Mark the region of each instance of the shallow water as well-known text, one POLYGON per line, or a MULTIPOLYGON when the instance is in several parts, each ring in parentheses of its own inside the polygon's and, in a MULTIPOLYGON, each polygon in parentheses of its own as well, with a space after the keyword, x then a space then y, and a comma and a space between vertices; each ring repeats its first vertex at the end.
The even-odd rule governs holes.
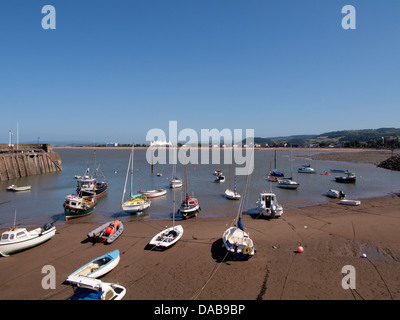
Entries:
MULTIPOLYGON (((134 165, 134 192, 141 189, 167 188, 167 195, 160 198, 152 199, 151 207, 140 216, 127 214, 120 211, 120 205, 125 181, 130 149, 100 149, 95 151, 91 149, 56 149, 62 158, 63 172, 27 177, 0 183, 0 228, 12 225, 16 211, 17 223, 28 225, 39 225, 55 219, 65 220, 62 205, 66 195, 75 193, 76 185, 75 175, 83 175, 87 167, 94 168, 100 165, 99 174, 104 176, 109 185, 109 193, 99 200, 95 210, 90 216, 75 219, 67 223, 98 222, 118 218, 124 221, 139 219, 170 219, 173 209, 173 198, 175 197, 175 209, 177 209, 182 199, 183 188, 169 189, 169 182, 172 172, 172 164, 155 164, 152 173, 151 166, 146 160, 146 150, 135 150, 134 165), (31 191, 17 193, 5 191, 10 184, 32 186, 31 191), (162 172, 162 178, 156 175, 162 172)), ((279 201, 285 209, 301 206, 306 206, 335 201, 326 197, 325 192, 329 189, 343 190, 349 199, 359 199, 389 194, 400 190, 400 173, 378 168, 371 164, 313 160, 304 158, 305 152, 292 152, 292 159, 289 151, 277 151, 277 169, 284 172, 286 176, 290 176, 291 164, 294 179, 300 183, 298 190, 287 190, 278 188, 276 183, 267 182, 267 174, 274 165, 274 150, 255 150, 254 155, 255 168, 250 178, 247 196, 244 200, 243 211, 254 208, 260 192, 266 190, 275 192, 279 201), (341 174, 322 175, 318 174, 331 169, 346 169, 357 174, 356 184, 340 184, 334 181, 334 176, 341 174), (318 172, 315 174, 297 173, 297 168, 309 164, 318 172), (296 155, 303 155, 302 159, 296 155)), ((238 211, 239 201, 227 200, 224 196, 224 191, 229 185, 229 164, 192 164, 188 163, 187 167, 188 191, 198 198, 201 208, 200 217, 234 217, 238 211), (215 176, 213 174, 216 169, 221 169, 227 177, 225 183, 214 183, 215 176)), ((237 190, 243 194, 246 176, 237 176, 237 190)), ((177 173, 184 179, 184 165, 177 164, 177 173)), ((233 187, 233 165, 231 182, 233 187)))

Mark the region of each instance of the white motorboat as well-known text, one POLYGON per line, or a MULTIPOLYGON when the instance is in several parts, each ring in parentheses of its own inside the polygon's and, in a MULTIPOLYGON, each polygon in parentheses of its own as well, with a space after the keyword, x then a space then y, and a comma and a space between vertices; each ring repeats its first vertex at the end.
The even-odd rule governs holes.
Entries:
POLYGON ((9 191, 19 192, 20 191, 27 191, 31 190, 31 186, 30 185, 28 186, 21 186, 19 187, 14 185, 10 185, 7 189, 9 191))
POLYGON ((294 190, 298 188, 299 184, 299 183, 293 180, 291 179, 293 178, 286 178, 284 179, 278 179, 278 187, 281 188, 288 189, 292 189, 294 190))
POLYGON ((174 177, 174 178, 170 180, 170 187, 173 188, 177 188, 182 187, 183 184, 182 179, 181 179, 174 177))
POLYGON ((302 167, 298 168, 298 173, 316 173, 315 169, 310 166, 312 165, 303 165, 302 167))
POLYGON ((218 175, 214 181, 215 182, 217 183, 221 183, 225 182, 225 176, 221 174, 222 175, 218 175))
POLYGON ((13 253, 27 249, 36 246, 45 242, 50 239, 55 235, 56 231, 56 227, 49 224, 45 224, 42 229, 41 227, 29 231, 25 228, 14 227, 2 233, 0 241, 0 254, 3 256, 7 256, 13 253))
POLYGON ((160 197, 166 194, 167 192, 167 190, 165 189, 156 189, 154 190, 142 190, 138 192, 142 194, 142 195, 148 198, 153 198, 160 197))
POLYGON ((72 273, 67 277, 67 282, 71 278, 78 276, 83 276, 93 278, 98 278, 104 275, 109 272, 117 266, 120 260, 120 253, 118 249, 117 249, 92 260, 83 266, 72 273))
POLYGON ((76 286, 76 288, 73 295, 66 300, 120 300, 124 297, 126 293, 126 289, 122 286, 118 284, 113 283, 103 282, 98 279, 82 276, 69 277, 68 281, 71 285, 76 286))
POLYGON ((266 191, 262 192, 261 191, 258 201, 256 202, 256 206, 261 215, 268 217, 275 218, 276 218, 280 217, 283 213, 283 207, 278 203, 277 198, 275 194, 271 192, 264 192, 266 191))
POLYGON ((339 201, 341 202, 339 203, 346 205, 350 205, 357 206, 361 204, 361 201, 357 200, 343 199, 339 201))
POLYGON ((146 198, 148 197, 141 195, 143 194, 139 194, 133 195, 133 171, 134 149, 134 144, 132 147, 129 159, 124 188, 121 203, 121 207, 124 212, 131 213, 140 213, 144 210, 150 207, 151 201, 146 198), (125 196, 127 187, 128 176, 130 175, 130 196, 128 200, 125 200, 125 196))
POLYGON ((326 192, 326 196, 330 197, 331 198, 337 198, 344 199, 345 197, 345 193, 342 191, 340 190, 330 189, 326 192))

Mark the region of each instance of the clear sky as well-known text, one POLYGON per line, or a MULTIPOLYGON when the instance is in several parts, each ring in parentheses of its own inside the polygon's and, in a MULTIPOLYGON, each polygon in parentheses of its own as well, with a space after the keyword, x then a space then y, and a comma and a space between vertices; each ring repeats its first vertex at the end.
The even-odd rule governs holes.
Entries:
POLYGON ((8 131, 16 132, 18 122, 20 141, 62 142, 69 141, 144 143, 147 131, 154 128, 168 129, 168 120, 178 121, 178 129, 191 128, 200 133, 200 129, 255 129, 255 136, 268 137, 301 134, 317 134, 329 131, 389 127, 400 127, 400 0, 274 0, 111 0, 107 1, 45 0, 0 0, 0 142, 8 142, 8 131), (56 30, 42 29, 42 7, 49 4, 56 8, 56 30), (356 30, 342 29, 342 8, 352 4, 356 10, 356 30))

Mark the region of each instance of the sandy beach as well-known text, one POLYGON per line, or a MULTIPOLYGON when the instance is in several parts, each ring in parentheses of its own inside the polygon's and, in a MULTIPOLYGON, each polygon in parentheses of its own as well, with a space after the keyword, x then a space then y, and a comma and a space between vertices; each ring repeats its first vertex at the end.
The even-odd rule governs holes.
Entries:
POLYGON ((95 244, 86 241, 86 234, 99 225, 75 222, 57 225, 57 234, 49 241, 37 247, 6 257, 0 257, 0 300, 62 300, 73 294, 72 287, 62 284, 69 274, 92 259, 116 249, 121 251, 121 261, 115 269, 103 277, 102 281, 119 283, 128 289, 124 300, 390 300, 400 300, 400 217, 399 212, 400 198, 396 193, 382 197, 363 199, 360 206, 344 206, 333 200, 326 204, 285 210, 281 218, 270 220, 248 215, 243 216, 244 225, 254 242, 257 252, 253 258, 245 262, 228 259, 222 243, 221 234, 231 223, 237 212, 232 212, 232 218, 197 218, 177 222, 184 227, 183 237, 175 246, 165 251, 148 250, 147 244, 154 235, 166 227, 172 225, 172 221, 156 221, 145 219, 124 223, 124 234, 111 245, 95 244), (354 266, 356 273, 356 289, 346 289, 342 288, 342 268, 347 265, 354 266), (42 279, 47 275, 41 272, 44 265, 54 266, 56 273, 56 289, 42 289, 42 279), (305 248, 303 253, 295 252, 299 244, 305 248))

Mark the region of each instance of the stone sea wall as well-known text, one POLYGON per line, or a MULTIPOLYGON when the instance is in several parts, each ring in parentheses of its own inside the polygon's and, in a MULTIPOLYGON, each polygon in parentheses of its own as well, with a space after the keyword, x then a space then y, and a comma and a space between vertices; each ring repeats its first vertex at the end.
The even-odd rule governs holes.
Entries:
POLYGON ((18 150, 1 148, 0 157, 0 181, 15 179, 28 176, 62 171, 62 163, 61 158, 57 152, 53 152, 47 144, 45 147, 39 148, 25 148, 22 146, 18 150))

